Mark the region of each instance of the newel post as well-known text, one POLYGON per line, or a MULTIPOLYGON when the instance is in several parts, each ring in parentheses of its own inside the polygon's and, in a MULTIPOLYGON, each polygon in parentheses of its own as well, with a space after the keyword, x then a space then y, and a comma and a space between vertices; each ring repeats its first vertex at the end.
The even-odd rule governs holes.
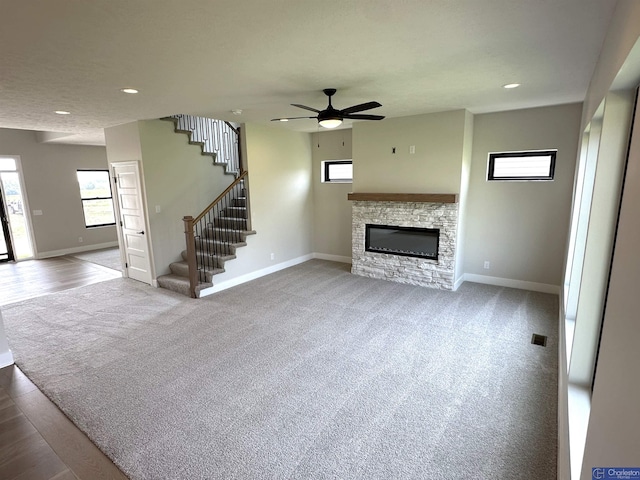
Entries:
POLYGON ((188 268, 189 272, 190 294, 192 298, 197 298, 196 294, 197 278, 197 272, 196 255, 193 216, 185 216, 183 219, 185 228, 186 246, 188 268))

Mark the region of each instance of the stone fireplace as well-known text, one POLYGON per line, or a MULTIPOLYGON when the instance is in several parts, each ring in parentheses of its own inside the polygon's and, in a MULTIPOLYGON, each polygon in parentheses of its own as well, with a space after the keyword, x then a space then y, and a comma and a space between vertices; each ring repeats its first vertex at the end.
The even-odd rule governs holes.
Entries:
POLYGON ((351 193, 348 198, 352 201, 352 273, 363 276, 435 288, 452 290, 454 286, 455 256, 458 213, 457 194, 391 194, 351 193), (431 234, 437 231, 436 247, 434 255, 433 244, 416 237, 431 234), (376 237, 378 248, 370 248, 372 225, 377 232, 376 237), (398 236, 398 241, 389 241, 389 235, 398 236), (414 236, 409 238, 407 232, 414 236))

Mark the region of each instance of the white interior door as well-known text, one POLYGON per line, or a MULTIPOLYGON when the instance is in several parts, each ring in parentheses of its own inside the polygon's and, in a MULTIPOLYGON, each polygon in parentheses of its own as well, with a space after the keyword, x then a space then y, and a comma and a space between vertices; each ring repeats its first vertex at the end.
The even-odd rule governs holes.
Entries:
POLYGON ((144 204, 143 199, 139 167, 137 162, 112 163, 112 170, 117 198, 119 219, 118 223, 121 242, 121 248, 125 256, 125 275, 131 278, 152 285, 152 277, 150 257, 150 246, 147 235, 144 204))

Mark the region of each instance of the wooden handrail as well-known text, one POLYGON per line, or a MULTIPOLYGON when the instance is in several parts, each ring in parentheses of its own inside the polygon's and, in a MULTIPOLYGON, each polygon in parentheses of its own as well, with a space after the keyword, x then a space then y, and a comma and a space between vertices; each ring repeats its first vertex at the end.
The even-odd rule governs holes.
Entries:
POLYGON ((187 261, 189 272, 190 294, 191 298, 197 298, 196 292, 197 280, 196 249, 195 251, 194 221, 192 216, 185 216, 183 219, 185 228, 185 232, 187 251, 187 261))
POLYGON ((193 224, 195 224, 201 220, 207 212, 213 208, 218 202, 242 180, 249 174, 245 171, 230 185, 207 207, 193 220, 193 224))

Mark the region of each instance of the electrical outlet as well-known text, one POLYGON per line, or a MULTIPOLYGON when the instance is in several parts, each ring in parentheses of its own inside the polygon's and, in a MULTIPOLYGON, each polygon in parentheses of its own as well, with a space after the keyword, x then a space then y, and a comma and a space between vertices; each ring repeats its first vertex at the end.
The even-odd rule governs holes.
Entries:
POLYGON ((395 154, 396 152, 396 147, 392 147, 392 154, 395 154))
POLYGON ((411 145, 410 147, 409 145, 409 153, 411 154, 415 154, 415 145, 411 145))
POLYGON ((490 262, 488 261, 484 261, 484 269, 490 269, 490 262))
POLYGON ((78 237, 78 241, 79 243, 83 243, 83 237, 78 237))
POLYGON ((273 253, 270 254, 270 259, 273 260, 275 260, 275 254, 273 253))

